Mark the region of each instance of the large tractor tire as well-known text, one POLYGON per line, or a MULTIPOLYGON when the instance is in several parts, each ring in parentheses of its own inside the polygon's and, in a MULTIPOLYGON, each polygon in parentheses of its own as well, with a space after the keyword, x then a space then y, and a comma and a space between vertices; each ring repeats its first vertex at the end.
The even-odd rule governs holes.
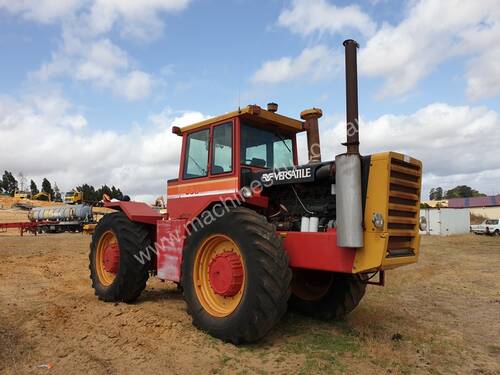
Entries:
POLYGON ((291 271, 288 266, 288 258, 282 247, 282 240, 276 236, 275 228, 262 216, 251 210, 239 207, 225 212, 223 216, 204 228, 192 231, 186 243, 182 268, 182 285, 188 310, 196 327, 224 341, 236 344, 256 341, 268 333, 286 312, 290 291, 291 271))
POLYGON ((289 303, 290 307, 300 313, 317 318, 329 320, 342 318, 356 308, 365 293, 366 285, 358 275, 328 272, 327 271, 301 270, 294 270, 292 282, 292 294, 289 303))
POLYGON ((95 293, 99 299, 108 302, 122 301, 129 303, 137 299, 145 287, 149 274, 150 262, 142 256, 143 262, 139 261, 135 256, 141 259, 140 253, 145 251, 151 242, 149 232, 145 226, 131 222, 123 212, 117 212, 106 215, 100 220, 95 229, 90 247, 89 263, 90 276, 95 293))

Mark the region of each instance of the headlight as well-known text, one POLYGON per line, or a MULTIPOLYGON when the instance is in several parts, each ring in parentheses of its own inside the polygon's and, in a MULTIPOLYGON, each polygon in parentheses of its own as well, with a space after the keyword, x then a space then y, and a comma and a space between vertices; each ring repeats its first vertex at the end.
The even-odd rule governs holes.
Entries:
POLYGON ((419 227, 421 231, 426 231, 427 229, 427 220, 425 216, 421 216, 420 219, 419 223, 419 227))
POLYGON ((252 197, 252 193, 251 189, 247 187, 243 187, 242 189, 241 187, 241 194, 244 198, 248 198, 247 199, 252 197))
POLYGON ((382 229, 384 225, 384 219, 382 214, 377 212, 375 212, 372 217, 372 222, 375 227, 379 229, 382 229))

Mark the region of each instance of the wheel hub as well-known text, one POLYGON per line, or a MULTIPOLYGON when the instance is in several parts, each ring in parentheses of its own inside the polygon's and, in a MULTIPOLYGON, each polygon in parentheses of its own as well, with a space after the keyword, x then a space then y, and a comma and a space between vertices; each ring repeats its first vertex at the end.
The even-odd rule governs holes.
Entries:
POLYGON ((215 256, 209 265, 209 279, 211 288, 213 289, 215 293, 224 297, 231 297, 237 294, 241 288, 243 283, 243 277, 244 275, 243 266, 239 255, 233 252, 225 252, 215 256))
POLYGON ((103 259, 104 267, 105 271, 115 274, 118 272, 120 256, 119 247, 117 243, 112 243, 107 246, 104 251, 104 255, 103 259))

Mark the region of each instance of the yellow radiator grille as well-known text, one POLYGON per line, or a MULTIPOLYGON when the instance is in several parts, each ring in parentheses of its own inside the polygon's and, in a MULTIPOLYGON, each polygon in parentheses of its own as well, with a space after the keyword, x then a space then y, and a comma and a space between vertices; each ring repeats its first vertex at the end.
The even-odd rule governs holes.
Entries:
POLYGON ((416 237, 418 236, 420 195, 421 183, 421 165, 416 162, 412 163, 412 159, 402 160, 393 156, 390 161, 390 181, 388 211, 388 218, 387 229, 389 235, 386 258, 416 255, 415 254, 417 244, 416 237))

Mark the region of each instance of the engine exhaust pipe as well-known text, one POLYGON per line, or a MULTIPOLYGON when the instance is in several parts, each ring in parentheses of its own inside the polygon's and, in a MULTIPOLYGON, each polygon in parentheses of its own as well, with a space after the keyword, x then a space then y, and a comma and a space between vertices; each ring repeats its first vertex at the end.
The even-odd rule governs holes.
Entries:
POLYGON ((336 174, 336 213, 337 245, 341 247, 356 248, 363 247, 363 223, 362 200, 361 177, 361 160, 359 152, 358 96, 357 79, 357 49, 359 45, 355 40, 344 40, 345 54, 346 86, 346 109, 347 131, 347 141, 343 145, 347 146, 347 152, 336 156, 335 160, 336 174))
POLYGON ((305 120, 304 126, 306 130, 307 134, 308 156, 309 163, 314 163, 321 162, 321 155, 320 140, 318 123, 318 119, 322 117, 322 113, 321 109, 315 108, 305 110, 300 113, 301 119, 305 120))
POLYGON ((349 39, 343 42, 345 49, 345 61, 346 83, 346 109, 347 131, 347 141, 343 145, 347 146, 347 154, 359 154, 359 136, 358 91, 357 64, 357 49, 359 45, 356 41, 349 39))

